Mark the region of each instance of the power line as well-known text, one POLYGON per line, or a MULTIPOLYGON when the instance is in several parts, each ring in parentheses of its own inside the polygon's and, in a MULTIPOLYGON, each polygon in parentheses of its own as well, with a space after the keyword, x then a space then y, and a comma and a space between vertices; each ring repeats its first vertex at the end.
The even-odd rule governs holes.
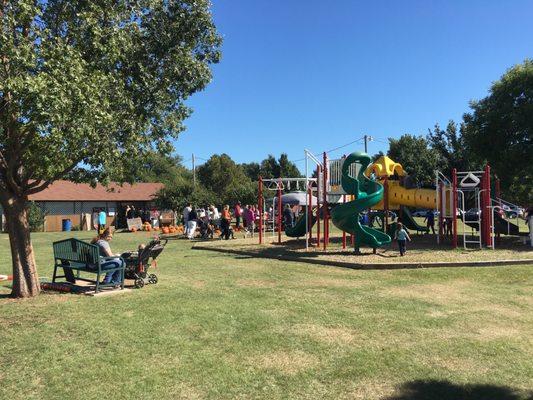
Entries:
MULTIPOLYGON (((326 151, 327 154, 341 149, 359 142, 363 140, 365 138, 363 137, 360 138, 353 141, 337 147, 326 151)), ((291 160, 291 162, 296 163, 300 162, 305 161, 306 157, 296 160, 291 160)), ((314 154, 314 156, 319 157, 319 156, 324 153, 316 153, 318 154, 314 154)))
POLYGON ((326 151, 326 153, 330 153, 343 148, 349 146, 358 142, 359 142, 365 138, 363 137, 362 137, 358 139, 346 144, 335 148, 330 150, 326 151))

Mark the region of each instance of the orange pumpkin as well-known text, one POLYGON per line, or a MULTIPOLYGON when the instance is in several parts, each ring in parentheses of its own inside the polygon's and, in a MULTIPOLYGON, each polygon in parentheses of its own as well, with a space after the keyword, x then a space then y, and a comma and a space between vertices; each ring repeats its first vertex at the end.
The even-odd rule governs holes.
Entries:
POLYGON ((137 228, 136 227, 132 227, 130 230, 130 232, 131 232, 135 233, 137 230, 137 228))
POLYGON ((162 233, 165 234, 169 234, 170 232, 169 228, 165 226, 165 227, 162 228, 162 233))

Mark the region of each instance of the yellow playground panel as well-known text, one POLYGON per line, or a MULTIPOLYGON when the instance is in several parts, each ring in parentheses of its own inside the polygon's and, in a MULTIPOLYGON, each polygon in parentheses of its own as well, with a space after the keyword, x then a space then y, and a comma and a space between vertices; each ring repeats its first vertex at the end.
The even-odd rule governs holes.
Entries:
MULTIPOLYGON (((395 176, 400 179, 407 176, 401 164, 397 163, 386 156, 382 156, 367 168, 364 175, 369 176, 373 173, 376 178, 384 185, 387 193, 385 198, 371 208, 381 210, 385 209, 384 204, 385 200, 388 200, 388 210, 398 210, 402 206, 427 209, 437 209, 437 191, 430 189, 417 189, 419 188, 408 189, 402 186, 400 180, 394 180, 388 179, 395 176)), ((452 197, 452 192, 447 190, 440 194, 446 198, 445 203, 450 208, 452 197)))

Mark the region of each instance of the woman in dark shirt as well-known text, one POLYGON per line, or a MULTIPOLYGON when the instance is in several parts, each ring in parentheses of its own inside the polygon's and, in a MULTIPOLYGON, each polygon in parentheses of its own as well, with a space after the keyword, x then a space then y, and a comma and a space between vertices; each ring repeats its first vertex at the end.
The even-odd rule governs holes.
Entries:
POLYGON ((188 232, 187 234, 189 239, 193 239, 194 237, 197 224, 198 215, 196 209, 197 208, 193 206, 190 212, 189 211, 188 222, 188 232))

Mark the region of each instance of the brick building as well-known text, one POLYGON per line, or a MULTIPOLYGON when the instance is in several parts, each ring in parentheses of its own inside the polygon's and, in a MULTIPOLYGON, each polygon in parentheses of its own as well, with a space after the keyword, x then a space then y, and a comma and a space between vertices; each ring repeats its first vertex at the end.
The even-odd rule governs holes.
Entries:
MULTIPOLYGON (((30 200, 34 202, 46 212, 44 231, 62 231, 62 219, 70 219, 73 226, 87 229, 92 226, 92 213, 103 208, 107 214, 107 225, 112 225, 120 228, 125 226, 125 209, 127 205, 132 205, 138 210, 149 210, 154 208, 153 200, 157 192, 164 186, 160 183, 138 183, 133 185, 125 184, 121 186, 117 184, 112 184, 107 187, 98 185, 94 188, 87 184, 77 184, 69 181, 61 180, 53 183, 46 189, 36 194, 30 196, 30 200)), ((4 215, 1 220, 4 221, 4 215)))

